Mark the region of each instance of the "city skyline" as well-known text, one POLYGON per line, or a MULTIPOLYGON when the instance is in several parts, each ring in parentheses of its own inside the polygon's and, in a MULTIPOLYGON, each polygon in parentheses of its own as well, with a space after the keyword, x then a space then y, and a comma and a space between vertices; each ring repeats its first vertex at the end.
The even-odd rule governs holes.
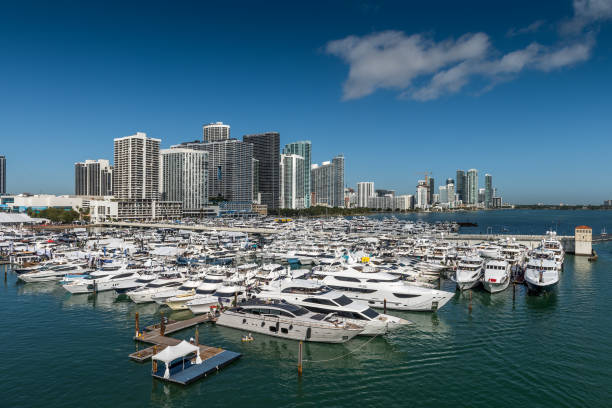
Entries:
POLYGON ((140 132, 162 140, 162 148, 201 138, 203 125, 219 121, 231 125, 234 137, 271 131, 280 133, 280 147, 299 140, 312 141, 312 163, 320 163, 342 152, 348 159, 344 184, 353 187, 363 179, 404 194, 414 194, 415 172, 430 170, 438 183, 458 170, 474 168, 493 174, 506 203, 600 203, 612 197, 612 181, 598 181, 607 171, 608 135, 611 123, 606 102, 612 87, 607 78, 612 62, 606 51, 612 37, 608 2, 572 1, 537 3, 518 1, 509 5, 471 2, 472 12, 459 22, 453 17, 466 8, 448 1, 434 4, 362 3, 340 2, 326 6, 327 13, 320 14, 320 5, 269 4, 259 9, 243 4, 192 5, 190 9, 167 8, 163 3, 150 3, 150 7, 89 5, 80 7, 7 5, 0 24, 7 63, 0 67, 4 81, 0 103, 6 116, 0 124, 3 141, 0 154, 7 157, 7 192, 70 194, 74 188, 74 163, 89 159, 112 159, 112 139, 140 132), (414 60, 400 50, 413 50, 429 67, 425 70, 411 68, 389 73, 386 68, 414 60), (371 59, 355 58, 355 46, 374 54, 383 65, 370 65, 371 59), (197 23, 205 14, 226 15, 231 8, 233 16, 204 25, 197 23), (304 21, 289 17, 297 13, 322 19, 317 31, 304 21), (460 51, 470 52, 441 62, 431 58, 433 49, 445 56, 460 51), (372 66, 389 80, 356 74, 372 66), (142 23, 137 31, 129 26, 136 15, 142 23), (278 23, 288 38, 277 38, 278 28, 278 23), (256 63, 265 56, 267 64, 256 63), (224 26, 224 36, 216 31, 224 26))

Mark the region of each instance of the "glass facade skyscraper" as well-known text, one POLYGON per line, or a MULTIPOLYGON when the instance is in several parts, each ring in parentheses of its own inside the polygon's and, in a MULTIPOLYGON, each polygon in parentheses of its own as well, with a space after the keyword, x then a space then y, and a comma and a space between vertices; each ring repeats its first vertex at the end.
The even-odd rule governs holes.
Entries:
POLYGON ((475 169, 470 169, 467 173, 467 203, 473 205, 478 204, 478 171, 475 169))
MULTIPOLYGON (((290 143, 284 146, 283 154, 289 155, 294 154, 301 156, 304 160, 304 169, 310 169, 312 164, 311 153, 312 147, 310 141, 299 141, 297 142, 290 143)), ((303 172, 304 182, 303 181, 304 191, 304 208, 309 208, 311 204, 310 202, 311 198, 310 196, 311 188, 311 175, 309 170, 303 172)))
POLYGON ((2 155, 1 157, 0 155, 0 195, 5 194, 6 194, 6 157, 2 155))
POLYGON ((489 208, 492 207, 493 190, 492 181, 492 176, 489 174, 485 174, 485 195, 484 199, 485 207, 489 208))
POLYGON ((261 195, 261 203, 267 205, 268 209, 274 209, 278 208, 280 201, 280 134, 277 132, 268 132, 259 134, 244 135, 243 141, 253 145, 253 157, 259 161, 259 192, 261 195))
POLYGON ((464 202, 465 203, 467 203, 467 195, 466 188, 467 182, 466 178, 465 171, 461 170, 457 170, 456 175, 456 190, 455 188, 457 199, 464 202))

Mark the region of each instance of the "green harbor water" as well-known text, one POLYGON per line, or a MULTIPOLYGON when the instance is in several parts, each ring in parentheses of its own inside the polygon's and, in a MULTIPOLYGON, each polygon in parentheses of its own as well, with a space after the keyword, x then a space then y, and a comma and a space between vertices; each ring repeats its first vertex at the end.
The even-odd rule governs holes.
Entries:
MULTIPOLYGON (((557 291, 547 296, 531 296, 520 286, 495 295, 474 289, 470 309, 470 292, 458 293, 438 314, 390 312, 413 321, 415 325, 375 339, 357 338, 343 345, 305 344, 304 375, 299 379, 296 371, 298 343, 255 334, 255 342, 241 343, 242 332, 208 324, 200 325, 200 342, 243 353, 243 357, 220 372, 186 387, 167 384, 150 378, 150 363, 138 364, 127 359, 137 346, 132 340, 135 311, 140 313, 142 325, 160 320, 157 305, 136 305, 109 292, 93 295, 70 295, 56 284, 21 284, 9 269, 6 280, 0 283, 0 407, 301 407, 398 406, 425 407, 612 407, 612 242, 596 245, 600 260, 591 264, 586 258, 568 256, 557 291), (333 360, 354 350, 350 355, 333 360)), ((514 233, 542 233, 552 225, 562 234, 569 233, 576 224, 593 225, 595 233, 612 222, 612 211, 508 211, 500 212, 418 216, 426 222, 439 219, 470 220, 480 224, 474 231, 485 232, 488 226, 505 225, 514 233)), ((170 313, 172 319, 191 318, 190 312, 170 313)), ((175 334, 179 339, 194 336, 193 329, 175 334)), ((451 282, 443 281, 443 289, 454 290, 451 282)), ((5 265, 0 267, 4 279, 5 265)))

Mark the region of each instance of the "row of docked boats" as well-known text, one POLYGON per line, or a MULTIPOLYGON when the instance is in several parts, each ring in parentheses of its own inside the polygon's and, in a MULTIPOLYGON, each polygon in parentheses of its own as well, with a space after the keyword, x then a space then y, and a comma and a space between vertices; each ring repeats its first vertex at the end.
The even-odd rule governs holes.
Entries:
POLYGON ((548 232, 546 237, 536 249, 529 250, 525 247, 513 246, 512 257, 502 255, 501 247, 492 245, 482 251, 461 257, 451 279, 455 282, 459 290, 473 289, 481 284, 485 290, 491 293, 501 292, 507 288, 514 277, 523 272, 522 278, 530 291, 538 293, 551 291, 558 284, 563 266, 565 253, 562 245, 554 232, 548 232))

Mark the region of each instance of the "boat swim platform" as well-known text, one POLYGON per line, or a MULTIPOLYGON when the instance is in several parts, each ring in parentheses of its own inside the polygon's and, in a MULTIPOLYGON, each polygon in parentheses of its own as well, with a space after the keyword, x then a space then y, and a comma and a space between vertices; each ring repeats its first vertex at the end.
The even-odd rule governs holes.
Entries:
POLYGON ((206 377, 210 374, 218 372, 222 368, 230 364, 241 357, 241 354, 233 351, 224 350, 208 358, 202 358, 202 364, 193 364, 186 368, 175 373, 171 373, 168 378, 164 378, 164 368, 160 367, 157 372, 152 373, 152 377, 165 381, 176 383, 182 385, 187 385, 201 378, 206 377))

